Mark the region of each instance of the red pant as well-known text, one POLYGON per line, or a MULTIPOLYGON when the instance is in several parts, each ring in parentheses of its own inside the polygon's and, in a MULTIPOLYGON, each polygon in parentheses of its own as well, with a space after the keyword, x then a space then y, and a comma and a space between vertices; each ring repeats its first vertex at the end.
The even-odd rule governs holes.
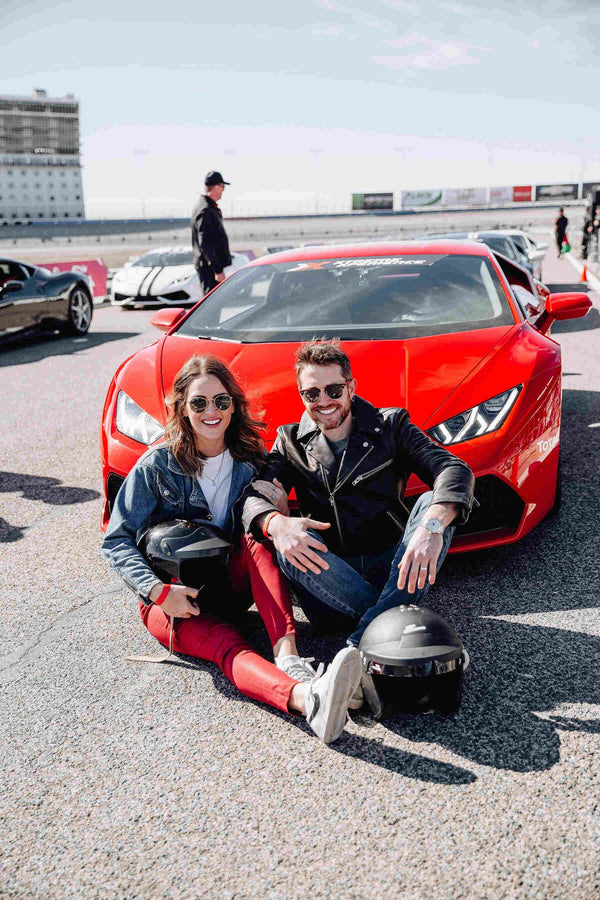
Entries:
POLYGON ((288 586, 279 568, 272 544, 260 544, 246 534, 242 539, 240 548, 232 554, 229 568, 233 590, 240 593, 250 585, 253 598, 259 613, 266 627, 272 647, 282 637, 288 634, 295 634, 295 625, 288 586))
MULTIPOLYGON (((216 663, 228 678, 242 693, 287 712, 291 689, 298 683, 254 651, 235 627, 214 616, 201 613, 197 616, 176 620, 173 647, 174 651, 216 663)), ((295 633, 291 603, 287 586, 277 566, 272 549, 268 546, 255 542, 251 537, 244 537, 239 550, 233 553, 230 565, 231 580, 235 590, 243 590, 250 581, 254 600, 267 628, 272 645, 285 634, 295 633)), ((155 603, 147 606, 139 602, 142 619, 149 632, 165 646, 169 645, 170 618, 155 603)))

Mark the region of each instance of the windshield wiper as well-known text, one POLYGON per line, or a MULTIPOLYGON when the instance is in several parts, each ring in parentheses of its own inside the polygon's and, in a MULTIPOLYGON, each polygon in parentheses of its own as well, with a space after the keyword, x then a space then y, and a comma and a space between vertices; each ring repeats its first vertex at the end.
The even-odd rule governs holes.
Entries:
POLYGON ((243 341, 228 338, 220 337, 212 335, 197 335, 195 336, 197 339, 201 339, 212 340, 222 342, 228 342, 241 344, 243 341))

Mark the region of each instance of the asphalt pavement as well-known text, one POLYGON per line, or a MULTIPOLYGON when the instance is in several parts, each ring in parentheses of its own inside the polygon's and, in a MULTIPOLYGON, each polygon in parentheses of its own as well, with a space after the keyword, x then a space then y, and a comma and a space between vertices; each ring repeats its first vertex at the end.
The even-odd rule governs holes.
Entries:
MULTIPOLYGON (((397 900, 499 900, 503 898, 600 898, 599 852, 600 634, 597 599, 600 564, 598 454, 600 441, 600 303, 594 294, 595 307, 585 319, 558 324, 552 329, 564 352, 562 457, 564 474, 563 508, 519 543, 496 550, 449 557, 427 604, 453 621, 471 656, 462 708, 456 717, 400 715, 379 723, 357 714, 340 740, 328 748, 317 740, 304 723, 240 696, 215 666, 182 658, 175 664, 153 666, 125 661, 126 654, 154 652, 156 645, 141 625, 135 600, 101 559, 99 430, 103 398, 118 363, 159 335, 149 324, 150 312, 97 307, 89 336, 72 340, 52 336, 14 343, 0 350, 0 399, 3 427, 0 453, 1 639, 0 772, 0 897, 32 900, 131 900, 139 898, 217 898, 221 900, 376 897, 397 900)), ((314 636, 299 611, 299 643, 303 652, 329 662, 344 638, 314 636)), ((567 259, 555 260, 551 244, 543 278, 557 288, 580 288, 579 272, 567 259)), ((262 653, 268 653, 266 634, 255 611, 249 612, 243 628, 262 653)))

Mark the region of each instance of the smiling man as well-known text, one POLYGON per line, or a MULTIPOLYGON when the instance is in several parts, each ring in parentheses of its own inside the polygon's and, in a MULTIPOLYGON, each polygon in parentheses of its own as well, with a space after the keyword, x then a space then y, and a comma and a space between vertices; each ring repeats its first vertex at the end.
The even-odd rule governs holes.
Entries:
POLYGON ((357 646, 367 625, 381 612, 403 604, 418 603, 435 579, 447 552, 457 522, 465 522, 472 506, 474 479, 469 467, 411 423, 407 410, 398 408, 378 409, 357 395, 350 362, 335 340, 302 344, 296 355, 296 378, 305 409, 300 423, 282 425, 260 480, 273 483, 272 498, 277 498, 277 480, 288 494, 294 487, 302 517, 286 517, 258 491, 251 491, 244 503, 243 526, 259 540, 272 539, 282 571, 294 585, 307 615, 316 623, 346 626, 352 632, 347 642, 357 646), (405 483, 412 472, 433 489, 420 496, 405 524, 406 514, 400 501, 405 483))

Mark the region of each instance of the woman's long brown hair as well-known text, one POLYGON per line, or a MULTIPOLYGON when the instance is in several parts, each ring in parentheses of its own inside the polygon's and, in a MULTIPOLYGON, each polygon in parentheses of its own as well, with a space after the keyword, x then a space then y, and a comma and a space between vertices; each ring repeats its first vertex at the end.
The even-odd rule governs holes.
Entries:
POLYGON ((265 450, 260 431, 266 428, 265 423, 252 418, 249 413, 249 405, 244 392, 225 363, 213 356, 192 356, 177 373, 173 383, 172 393, 168 401, 169 412, 165 433, 165 441, 171 449, 181 468, 187 474, 193 476, 201 474, 203 461, 206 457, 196 448, 193 429, 185 414, 185 404, 190 383, 199 376, 213 376, 221 382, 226 392, 232 396, 234 403, 232 418, 225 434, 225 444, 234 459, 245 460, 257 465, 263 460, 265 450))

